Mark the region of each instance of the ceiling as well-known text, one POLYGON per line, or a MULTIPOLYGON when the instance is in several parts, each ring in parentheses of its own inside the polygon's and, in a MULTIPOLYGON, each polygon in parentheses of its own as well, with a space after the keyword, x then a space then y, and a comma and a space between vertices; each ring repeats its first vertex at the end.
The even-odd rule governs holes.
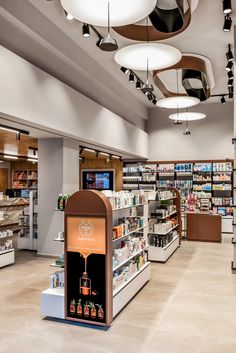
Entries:
MULTIPOLYGON (((141 92, 136 90, 133 84, 129 83, 127 77, 121 72, 119 67, 114 61, 114 53, 103 52, 95 45, 96 37, 92 34, 88 40, 81 36, 81 23, 75 20, 71 21, 66 21, 60 0, 23 0, 19 1, 11 0, 0 0, 0 18, 1 24, 0 39, 2 44, 44 70, 58 78, 72 87, 143 129, 148 118, 148 110, 154 107, 141 92)), ((227 93, 226 59, 225 55, 228 43, 233 44, 233 29, 228 33, 222 31, 223 21, 222 0, 199 0, 198 6, 192 15, 192 19, 190 25, 183 33, 162 42, 173 45, 184 53, 195 53, 205 56, 211 61, 214 83, 211 94, 227 93)), ((120 48, 135 42, 124 38, 113 31, 113 35, 117 40, 120 48)), ((168 87, 174 86, 173 79, 167 76, 168 87)), ((232 14, 233 24, 236 19, 236 7, 232 14)), ((159 99, 163 97, 156 87, 155 92, 159 99)), ((102 35, 106 33, 106 28, 98 28, 102 35)), ((207 102, 214 102, 216 99, 211 99, 207 102)))

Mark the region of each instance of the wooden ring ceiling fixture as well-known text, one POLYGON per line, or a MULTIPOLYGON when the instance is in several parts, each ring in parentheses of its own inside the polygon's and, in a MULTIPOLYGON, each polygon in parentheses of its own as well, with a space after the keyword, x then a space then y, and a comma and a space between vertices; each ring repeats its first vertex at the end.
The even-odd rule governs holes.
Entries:
MULTIPOLYGON (((157 41, 167 39, 175 36, 183 32, 189 25, 191 21, 191 0, 187 0, 188 7, 184 13, 184 0, 176 0, 177 7, 173 9, 168 10, 159 8, 157 4, 154 9, 149 16, 152 26, 148 26, 148 40, 153 41, 157 41)), ((125 25, 126 26, 113 27, 113 30, 122 36, 132 40, 143 41, 147 41, 147 30, 146 26, 142 25, 135 24, 125 25)))
POLYGON ((182 84, 186 91, 188 96, 192 96, 198 98, 202 101, 206 100, 211 96, 209 77, 208 79, 206 62, 202 59, 194 56, 183 55, 181 60, 176 64, 167 68, 162 69, 153 71, 153 79, 155 84, 165 97, 183 96, 187 95, 185 94, 168 90, 162 81, 159 76, 160 73, 171 70, 182 70, 182 84), (192 86, 192 80, 197 81, 201 84, 200 88, 198 84, 196 88, 192 86))

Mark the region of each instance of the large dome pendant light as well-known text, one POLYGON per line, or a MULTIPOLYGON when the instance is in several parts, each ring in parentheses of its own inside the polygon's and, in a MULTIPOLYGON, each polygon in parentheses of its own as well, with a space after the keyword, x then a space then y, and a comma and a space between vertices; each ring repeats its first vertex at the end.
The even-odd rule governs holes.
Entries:
MULTIPOLYGON (((138 22, 149 15, 154 9, 156 5, 156 0, 110 0, 110 4, 112 9, 110 21, 112 27, 117 26, 121 26, 130 24, 138 22)), ((75 18, 83 23, 87 23, 96 26, 101 26, 106 27, 107 23, 107 0, 60 0, 63 8, 75 18)))
POLYGON ((170 97, 162 99, 157 102, 157 106, 161 108, 170 109, 181 109, 191 107, 196 105, 199 104, 200 100, 198 98, 189 96, 172 96, 174 97, 170 97))
POLYGON ((149 43, 149 34, 148 17, 146 17, 146 43, 142 43, 130 45, 123 48, 118 51, 115 56, 115 61, 121 66, 127 67, 133 70, 142 71, 146 71, 147 67, 147 60, 148 62, 148 70, 155 70, 165 68, 171 66, 175 64, 181 60, 182 56, 181 52, 177 49, 171 46, 165 44, 155 43, 149 43))
POLYGON ((108 33, 107 37, 101 39, 100 43, 99 44, 99 48, 104 51, 116 51, 118 49, 118 45, 116 40, 110 36, 110 1, 108 1, 108 33))

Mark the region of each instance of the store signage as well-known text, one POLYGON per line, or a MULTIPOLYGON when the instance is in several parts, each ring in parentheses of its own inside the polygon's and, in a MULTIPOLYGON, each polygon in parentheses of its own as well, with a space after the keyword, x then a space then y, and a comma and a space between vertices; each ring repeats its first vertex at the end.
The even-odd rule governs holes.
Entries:
POLYGON ((105 218, 99 217, 79 217, 67 216, 67 251, 72 252, 77 252, 85 254, 106 254, 106 222, 105 218))

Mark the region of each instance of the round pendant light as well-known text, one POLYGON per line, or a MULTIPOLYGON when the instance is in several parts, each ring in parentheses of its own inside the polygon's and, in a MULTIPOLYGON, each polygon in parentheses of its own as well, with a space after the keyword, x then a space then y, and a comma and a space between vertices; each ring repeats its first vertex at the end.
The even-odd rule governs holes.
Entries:
POLYGON ((61 3, 64 9, 76 19, 82 22, 98 26, 107 26, 107 15, 108 1, 110 4, 111 26, 121 26, 134 23, 140 21, 151 13, 155 7, 156 3, 156 0, 61 0, 61 3))
POLYGON ((185 96, 174 96, 176 97, 171 97, 159 100, 157 103, 157 106, 161 108, 172 109, 179 109, 191 107, 196 105, 200 103, 200 101, 199 99, 195 97, 185 96))
POLYGON ((134 70, 146 71, 147 67, 147 59, 149 63, 149 70, 156 70, 171 66, 175 64, 180 61, 182 56, 181 52, 177 49, 171 46, 165 44, 155 43, 141 43, 127 46, 121 49, 117 52, 115 56, 115 60, 120 66, 124 66, 134 70))
POLYGON ((172 114, 168 117, 172 120, 190 121, 194 121, 199 120, 206 118, 206 115, 202 113, 194 112, 181 112, 179 113, 172 114))

